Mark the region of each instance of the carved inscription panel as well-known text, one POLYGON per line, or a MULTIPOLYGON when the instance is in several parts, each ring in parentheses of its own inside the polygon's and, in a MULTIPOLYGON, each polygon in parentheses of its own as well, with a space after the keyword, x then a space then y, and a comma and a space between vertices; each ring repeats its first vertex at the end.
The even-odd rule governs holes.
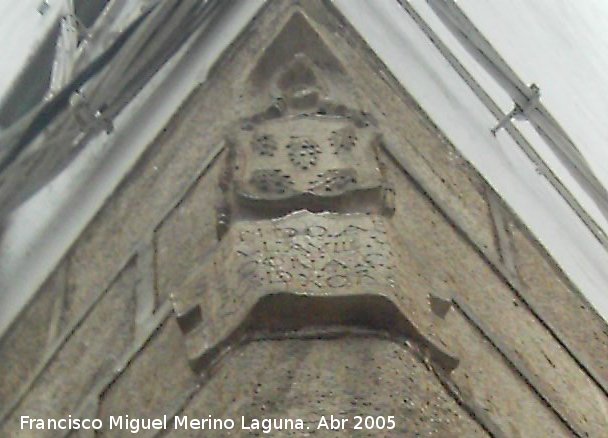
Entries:
POLYGON ((194 307, 200 306, 203 312, 209 314, 209 318, 226 318, 238 311, 247 312, 262 295, 282 292, 323 296, 347 294, 377 294, 390 295, 396 284, 393 252, 390 247, 385 220, 382 216, 357 214, 348 215, 329 213, 316 214, 305 211, 300 211, 276 220, 243 221, 234 224, 214 253, 213 258, 174 299, 178 314, 184 314, 194 307))
POLYGON ((379 292, 383 289, 394 287, 395 282, 393 277, 394 259, 387 240, 384 218, 370 215, 313 214, 306 212, 298 212, 278 220, 241 223, 235 227, 234 245, 235 265, 239 283, 249 288, 262 289, 268 291, 285 291, 313 293, 359 293, 379 292))
POLYGON ((174 298, 174 304, 180 324, 186 335, 189 354, 195 370, 205 370, 234 345, 263 333, 270 337, 287 334, 291 336, 312 331, 317 336, 329 330, 374 330, 402 341, 409 339, 418 342, 434 358, 452 367, 458 362, 430 343, 407 318, 398 295, 397 285, 406 283, 397 278, 396 259, 391 249, 391 238, 386 218, 378 215, 299 212, 272 220, 240 221, 232 225, 204 269, 198 270, 174 298))

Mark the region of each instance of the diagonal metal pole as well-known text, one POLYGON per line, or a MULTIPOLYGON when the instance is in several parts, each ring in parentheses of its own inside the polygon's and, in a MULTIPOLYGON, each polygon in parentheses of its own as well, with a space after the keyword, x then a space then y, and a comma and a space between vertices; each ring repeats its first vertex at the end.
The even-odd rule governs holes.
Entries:
POLYGON ((128 23, 127 27, 105 51, 89 62, 81 65, 67 77, 58 68, 54 85, 59 85, 49 99, 40 103, 14 125, 0 133, 0 221, 22 202, 64 168, 82 149, 88 140, 102 130, 111 131, 112 121, 155 73, 199 28, 205 29, 222 11, 234 4, 235 0, 164 0, 145 10, 128 23))
POLYGON ((561 162, 581 187, 594 201, 606 219, 608 219, 608 191, 594 173, 582 154, 560 125, 543 105, 538 98, 537 90, 525 84, 510 67, 460 8, 454 0, 426 0, 429 5, 446 26, 472 55, 490 74, 502 88, 506 91, 513 100, 516 108, 528 108, 525 112, 518 113, 527 119, 546 142, 561 162))
MULTIPOLYGON (((510 120, 503 123, 503 127, 535 165, 540 173, 544 176, 588 228, 604 248, 608 251, 608 237, 604 231, 582 206, 576 198, 565 186, 521 133, 510 120)), ((505 118, 509 117, 475 79, 441 39, 431 28, 408 1, 396 0, 431 41, 449 63, 500 124, 505 118)), ((512 77, 509 69, 504 72, 508 77, 512 77)), ((533 91, 530 97, 526 94, 525 99, 530 100, 533 96, 533 91)), ((525 107, 525 102, 522 98, 522 103, 525 107)), ((525 90, 531 90, 527 86, 525 90)))

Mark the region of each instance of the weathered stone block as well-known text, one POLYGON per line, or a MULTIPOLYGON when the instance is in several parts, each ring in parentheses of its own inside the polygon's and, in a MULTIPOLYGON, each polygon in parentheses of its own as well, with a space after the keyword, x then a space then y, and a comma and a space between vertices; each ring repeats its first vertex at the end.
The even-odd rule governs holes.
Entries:
MULTIPOLYGON (((189 395, 198 385, 197 379, 191 370, 186 359, 182 337, 174 319, 168 319, 158 330, 154 336, 134 358, 127 369, 120 375, 104 393, 100 401, 99 417, 103 419, 106 426, 100 436, 124 436, 126 431, 117 429, 111 430, 107 427, 110 415, 121 416, 127 415, 131 418, 159 418, 163 415, 170 415, 186 402, 189 395)), ((154 432, 144 431, 141 436, 151 436, 154 432)))
MULTIPOLYGON (((334 436, 336 432, 316 428, 322 415, 348 418, 347 429, 341 432, 347 436, 385 436, 390 437, 423 435, 452 436, 488 436, 485 432, 447 395, 431 371, 408 349, 388 341, 365 337, 358 339, 265 341, 253 343, 232 353, 213 377, 199 392, 182 414, 195 418, 232 418, 238 420, 238 431, 206 431, 204 436, 263 436, 262 430, 240 430, 241 416, 248 425, 255 418, 302 418, 306 430, 275 430, 272 436, 334 436), (396 427, 392 430, 354 430, 355 415, 394 416, 396 427)), ((200 431, 180 431, 174 432, 171 436, 200 436, 200 431)))
POLYGON ((199 179, 182 200, 163 222, 156 232, 155 238, 156 246, 156 267, 158 302, 162 303, 173 293, 192 269, 196 266, 201 266, 216 242, 216 206, 219 202, 220 192, 217 182, 222 170, 221 159, 217 164, 199 179))
POLYGON ((0 412, 8 407, 18 395, 20 391, 33 376, 40 365, 50 344, 55 339, 50 339, 53 318, 59 316, 53 310, 56 306, 56 301, 63 297, 65 290, 65 265, 60 265, 52 276, 48 279, 22 313, 17 318, 0 344, 0 412))
MULTIPOLYGON (((75 414, 99 378, 111 371, 117 360, 133 341, 134 325, 134 298, 133 294, 136 280, 134 267, 129 266, 120 276, 56 355, 12 414, 0 427, 0 435, 9 437, 18 436, 32 436, 29 430, 20 430, 19 415, 25 415, 38 418, 61 418, 71 414, 75 414)), ((35 435, 41 437, 56 437, 56 431, 46 430, 35 435)))

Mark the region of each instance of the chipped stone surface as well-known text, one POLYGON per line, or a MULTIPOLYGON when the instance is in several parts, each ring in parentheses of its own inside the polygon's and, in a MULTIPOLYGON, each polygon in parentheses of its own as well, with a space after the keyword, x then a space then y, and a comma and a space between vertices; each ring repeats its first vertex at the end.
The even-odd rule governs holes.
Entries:
MULTIPOLYGON (((210 381, 196 396, 182 415, 201 417, 208 415, 221 418, 302 418, 312 436, 334 436, 336 432, 316 429, 320 416, 332 414, 341 418, 349 418, 348 429, 340 433, 346 436, 362 437, 373 436, 439 436, 489 436, 445 392, 431 371, 406 348, 387 341, 367 338, 363 339, 270 341, 251 344, 231 355, 210 381), (396 426, 394 430, 353 430, 355 415, 395 416, 396 426)), ((224 431, 212 432, 208 436, 252 436, 244 431, 236 430, 231 433, 224 431)), ((303 436, 303 431, 276 431, 273 436, 303 436)), ((180 431, 170 436, 199 436, 195 431, 180 431)))
MULTIPOLYGON (((146 348, 136 356, 128 368, 101 397, 98 416, 106 421, 110 415, 128 415, 132 418, 158 418, 165 414, 170 415, 172 410, 177 408, 189 394, 198 384, 196 376, 192 373, 187 362, 183 344, 181 340, 181 334, 174 320, 169 320, 159 328, 158 333, 146 348)), ((125 430, 111 430, 106 426, 100 436, 124 436, 125 430)), ((151 436, 152 432, 148 431, 141 436, 151 436)))
POLYGON ((538 245, 529 240, 527 233, 519 229, 513 229, 513 242, 517 256, 517 269, 525 286, 522 294, 542 315, 546 315, 549 322, 559 330, 560 337, 566 345, 572 346, 585 364, 598 376, 604 386, 608 389, 608 327, 601 317, 597 315, 582 295, 576 291, 572 287, 551 261, 545 258, 538 245), (586 348, 591 341, 593 348, 586 348), (581 320, 585 320, 585 324, 580 324, 581 320))
MULTIPOLYGON (((95 308, 88 319, 78 328, 65 345, 53 359, 13 412, 0 427, 0 435, 8 437, 31 436, 31 431, 21 430, 19 424, 19 415, 26 415, 39 418, 60 418, 75 412, 86 395, 97 379, 111 371, 116 361, 134 339, 134 306, 135 270, 131 264, 121 275, 95 308)), ((36 435, 44 438, 57 436, 55 431, 45 430, 36 435)))
POLYGON ((218 164, 202 177, 168 216, 157 230, 155 239, 156 249, 155 261, 157 268, 157 287, 158 299, 160 303, 164 302, 176 289, 182 282, 184 277, 191 271, 193 266, 202 264, 209 251, 200 251, 200 248, 212 248, 217 241, 215 233, 216 221, 216 213, 214 208, 220 200, 220 190, 216 183, 223 168, 218 164))
POLYGON ((7 335, 0 341, 0 412, 7 408, 11 399, 15 394, 15 390, 22 384, 32 378, 37 368, 41 363, 49 344, 54 339, 49 339, 49 333, 52 322, 53 314, 50 310, 55 306, 55 302, 58 296, 62 296, 65 290, 65 266, 61 266, 55 272, 45 283, 41 288, 36 299, 26 310, 22 317, 17 320, 7 335))

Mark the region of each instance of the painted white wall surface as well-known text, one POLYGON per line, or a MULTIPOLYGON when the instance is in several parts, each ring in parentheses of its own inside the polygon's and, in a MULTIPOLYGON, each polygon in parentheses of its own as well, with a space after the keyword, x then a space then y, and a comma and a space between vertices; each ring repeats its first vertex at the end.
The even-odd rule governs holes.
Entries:
MULTIPOLYGON (((562 41, 567 36, 546 32, 530 41, 530 32, 517 32, 517 25, 510 32, 505 29, 500 38, 496 38, 496 34, 486 35, 486 28, 493 28, 497 17, 503 17, 495 10, 477 18, 485 27, 474 21, 475 26, 483 30, 484 34, 494 46, 498 40, 508 42, 518 39, 518 52, 523 55, 528 66, 533 66, 539 73, 529 76, 525 73, 530 67, 515 66, 510 57, 499 51, 524 82, 529 83, 535 82, 541 86, 541 101, 556 118, 560 109, 562 114, 568 114, 568 123, 561 126, 572 136, 572 129, 567 125, 588 126, 588 121, 585 111, 578 111, 574 104, 578 95, 575 90, 571 90, 573 78, 566 74, 555 74, 554 68, 546 63, 551 58, 549 54, 559 52, 562 41), (544 52, 546 56, 540 56, 536 49, 542 40, 550 42, 544 52), (567 101, 562 107, 550 99, 558 94, 567 101), (572 104, 568 105, 568 96, 572 96, 572 104), (553 84, 547 88, 547 82, 553 84), (546 82, 545 77, 552 79, 546 82)), ((450 49, 484 89, 502 109, 505 114, 513 107, 513 103, 507 93, 502 90, 491 76, 479 65, 436 16, 425 0, 413 0, 409 1, 450 49)), ((564 166, 549 146, 528 122, 515 120, 513 122, 564 185, 604 231, 608 234, 608 220, 601 212, 593 200, 564 166)), ((593 163, 596 159, 605 162, 600 153, 593 155, 593 150, 604 151, 600 141, 596 141, 593 148, 583 148, 575 141, 576 146, 580 149, 600 180, 607 186, 608 172, 606 167, 602 168, 593 163)), ((457 4, 468 14, 472 11, 478 12, 491 3, 467 0, 457 4)), ((608 97, 608 82, 602 80, 599 70, 588 86, 595 88, 595 84, 602 83, 597 89, 598 96, 608 97)), ((608 19, 608 2, 604 8, 604 18, 597 22, 595 27, 588 27, 586 31, 600 35, 603 19, 608 19)), ((527 11, 525 6, 531 2, 523 2, 511 17, 514 21, 526 13, 533 14, 532 10, 527 11)), ((600 49, 586 46, 582 38, 578 37, 578 43, 582 52, 591 56, 600 49)), ((602 109, 595 106, 597 125, 602 126, 597 135, 602 131, 608 133, 608 125, 601 122, 602 109)), ((537 0, 550 8, 556 6, 557 2, 550 0, 537 0)), ((503 12, 512 7, 511 3, 503 2, 503 12)), ((577 36, 573 35, 572 40, 577 42, 577 36)), ((608 55, 604 60, 608 65, 608 55)), ((536 19, 542 20, 542 15, 536 19)), ((561 125, 562 120, 557 118, 561 125)))
MULTIPOLYGON (((494 118, 396 1, 333 0, 337 7, 354 26, 391 71, 451 141, 501 195, 532 231, 566 273, 603 317, 608 320, 608 254, 582 222, 506 133, 500 130, 496 138, 489 131, 497 123, 494 118)), ((540 85, 545 106, 564 124, 564 128, 584 151, 587 159, 594 164, 594 169, 602 181, 608 181, 606 155, 608 151, 600 138, 608 132, 608 124, 602 124, 608 92, 600 69, 589 67, 586 78, 592 82, 603 82, 602 87, 593 88, 598 95, 588 99, 568 97, 584 88, 584 84, 572 85, 577 79, 570 75, 574 67, 559 69, 555 56, 565 44, 587 54, 575 56, 572 62, 586 63, 601 55, 608 64, 608 52, 601 42, 607 39, 592 39, 604 31, 608 16, 608 5, 595 11, 595 19, 590 19, 587 7, 578 9, 579 2, 570 2, 569 19, 580 24, 580 33, 573 30, 574 23, 562 28, 556 18, 555 26, 536 26, 534 32, 517 22, 532 23, 559 16, 563 2, 548 0, 514 2, 505 0, 490 2, 464 0, 458 5, 467 5, 466 12, 475 11, 471 18, 493 43, 497 40, 510 42, 503 45, 519 55, 517 63, 497 44, 499 51, 516 72, 527 65, 522 78, 540 85), (542 33, 543 51, 536 51, 536 33, 542 33), (578 111, 577 106, 591 105, 592 110, 578 111), (541 4, 545 7, 527 8, 531 3, 541 4), (503 19, 513 26, 498 25, 503 19), (516 37, 522 26, 524 34, 516 37), (587 141, 584 149, 579 141, 587 141)), ((410 2, 457 55, 462 62, 506 112, 512 108, 510 99, 461 47, 435 16, 424 0, 410 2)), ((556 173, 583 204, 607 231, 606 221, 563 170, 557 169, 556 173)), ((523 129, 535 148, 543 149, 543 156, 550 154, 549 149, 524 121, 517 125, 523 129)), ((561 56, 563 64, 568 62, 566 54, 561 56)), ((575 68, 585 70, 584 64, 575 68)))
POLYGON ((608 186, 608 5, 607 0, 586 0, 582 1, 562 0, 495 0, 491 1, 459 0, 459 5, 492 44, 526 83, 536 82, 541 88, 541 98, 584 155, 604 186, 608 186))
POLYGON ((64 0, 48 0, 49 7, 43 15, 38 12, 38 7, 42 4, 42 0, 0 0, 0 39, 1 43, 0 48, 0 102, 3 100, 12 82, 19 74, 26 64, 28 59, 47 33, 52 27, 61 11, 60 5, 64 0))
MULTIPOLYGON (((608 319, 608 255, 580 220, 503 130, 494 138, 489 131, 497 122, 395 0, 333 0, 335 4, 398 79, 457 148, 482 174, 522 219, 604 318, 608 319)), ((8 230, 0 263, 0 334, 4 330, 41 283, 156 134, 194 87, 205 79, 210 66, 261 6, 264 0, 245 0, 221 26, 222 31, 201 42, 194 37, 178 58, 172 60, 119 117, 113 134, 99 136, 73 164, 18 210, 8 230)), ((603 115, 608 113, 608 83, 601 76, 608 69, 608 35, 603 24, 608 22, 608 3, 598 0, 575 2, 564 0, 496 0, 492 2, 461 0, 459 4, 524 81, 540 84, 543 103, 559 121, 585 155, 600 179, 608 185, 608 123, 602 123, 603 115)), ((5 93, 10 75, 19 73, 30 49, 42 31, 41 21, 51 21, 52 9, 59 9, 60 0, 49 0, 51 10, 42 17, 35 11, 40 2, 31 0, 0 0, 0 37, 14 42, 0 46, 0 97, 5 93)), ((411 0, 412 4, 507 113, 512 104, 509 98, 448 32, 423 0, 411 0)), ((608 231, 608 223, 558 163, 547 146, 524 121, 517 125, 560 178, 604 229, 608 231)))

